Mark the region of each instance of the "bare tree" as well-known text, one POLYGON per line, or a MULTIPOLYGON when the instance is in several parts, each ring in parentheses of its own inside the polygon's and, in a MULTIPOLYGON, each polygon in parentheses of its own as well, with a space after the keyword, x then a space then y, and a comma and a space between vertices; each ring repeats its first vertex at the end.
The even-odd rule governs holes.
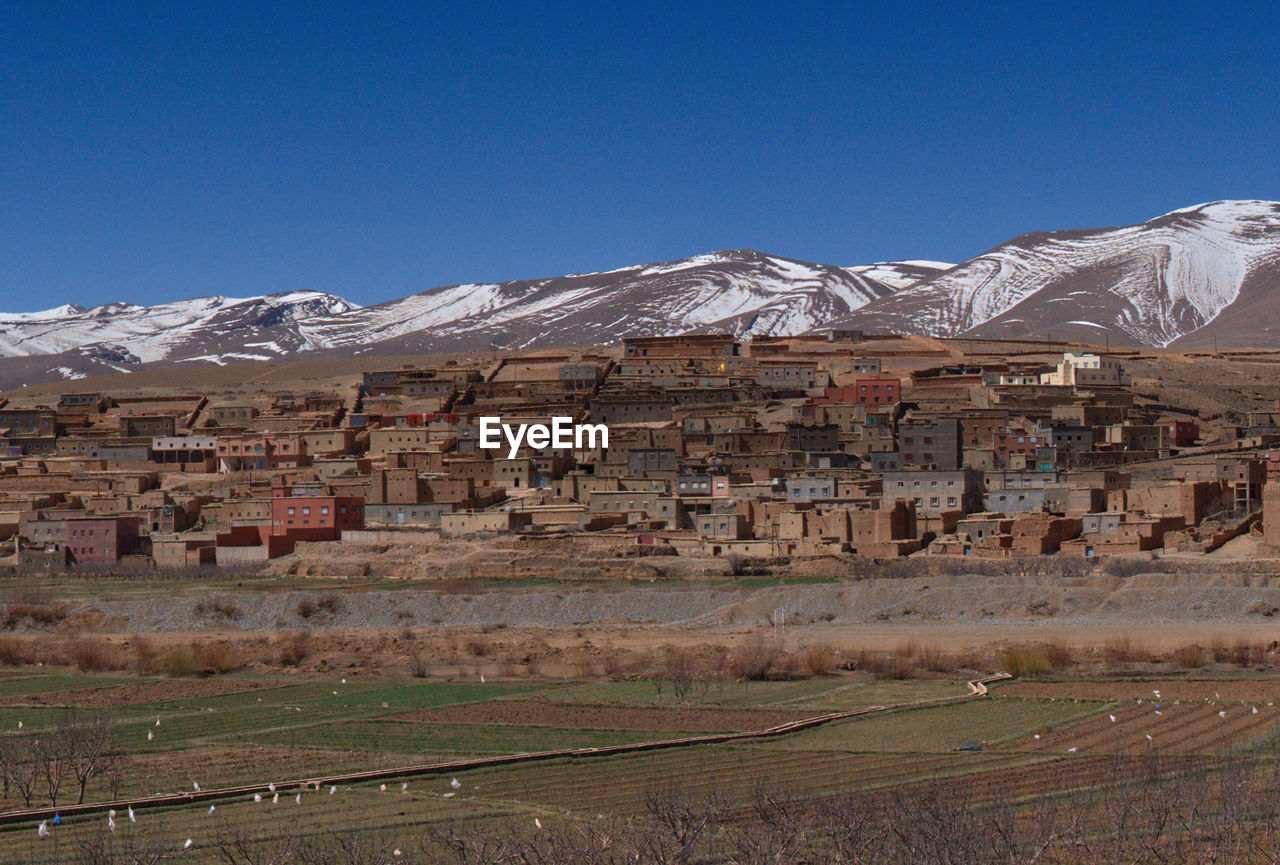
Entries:
POLYGON ((11 739, 12 751, 8 777, 12 788, 16 790, 28 808, 30 807, 41 776, 41 765, 36 753, 38 743, 35 737, 29 735, 11 739))
POLYGON ((99 712, 84 714, 75 708, 64 715, 58 733, 64 738, 70 767, 78 788, 78 803, 84 803, 88 783, 107 769, 115 750, 116 740, 114 724, 106 713, 99 712))
POLYGON ((696 797, 684 790, 652 791, 646 795, 646 810, 659 831, 644 833, 639 839, 639 861, 656 863, 656 865, 683 865, 692 861, 704 836, 726 814, 727 804, 717 793, 706 797, 696 797))
POLYGON ((41 774, 46 785, 48 796, 52 805, 56 806, 62 786, 69 774, 72 761, 72 753, 66 731, 56 729, 43 732, 36 741, 35 751, 41 774))

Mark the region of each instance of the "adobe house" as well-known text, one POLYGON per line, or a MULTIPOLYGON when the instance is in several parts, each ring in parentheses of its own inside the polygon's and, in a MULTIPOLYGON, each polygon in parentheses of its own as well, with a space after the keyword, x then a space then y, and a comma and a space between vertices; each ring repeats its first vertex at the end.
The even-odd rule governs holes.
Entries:
POLYGON ((622 341, 624 357, 725 357, 737 355, 739 347, 732 334, 721 333, 719 334, 689 334, 674 336, 636 337, 624 337, 622 341))

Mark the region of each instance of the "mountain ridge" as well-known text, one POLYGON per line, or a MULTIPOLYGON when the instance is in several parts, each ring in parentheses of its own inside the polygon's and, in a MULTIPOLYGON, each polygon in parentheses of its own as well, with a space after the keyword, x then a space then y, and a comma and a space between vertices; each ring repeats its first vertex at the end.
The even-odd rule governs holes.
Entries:
POLYGON ((1257 200, 1208 202, 1174 210, 1137 225, 1027 232, 958 264, 919 259, 846 266, 822 264, 748 249, 714 251, 683 259, 547 278, 444 286, 363 307, 322 291, 291 291, 246 298, 214 296, 147 306, 118 301, 89 308, 68 303, 42 312, 0 313, 0 387, 136 368, 143 363, 226 363, 298 356, 400 354, 611 343, 625 336, 727 330, 740 337, 798 334, 829 326, 968 338, 1048 338, 1174 347, 1210 344, 1280 346, 1280 203, 1257 200))

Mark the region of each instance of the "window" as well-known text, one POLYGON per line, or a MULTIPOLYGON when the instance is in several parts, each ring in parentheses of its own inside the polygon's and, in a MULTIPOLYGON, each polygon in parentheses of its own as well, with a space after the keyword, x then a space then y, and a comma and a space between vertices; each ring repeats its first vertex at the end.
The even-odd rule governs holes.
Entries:
POLYGON ((321 515, 328 515, 330 510, 328 506, 321 506, 321 515))
POLYGON ((287 515, 291 516, 295 515, 295 508, 293 507, 288 507, 287 510, 287 515))
POLYGON ((311 510, 309 506, 304 506, 302 509, 302 515, 306 516, 310 515, 311 510))

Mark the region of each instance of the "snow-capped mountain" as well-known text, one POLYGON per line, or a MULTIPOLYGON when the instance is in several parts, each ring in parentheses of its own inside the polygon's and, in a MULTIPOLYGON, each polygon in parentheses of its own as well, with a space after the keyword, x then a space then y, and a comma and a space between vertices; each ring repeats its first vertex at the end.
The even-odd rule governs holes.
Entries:
POLYGON ((0 314, 0 388, 129 369, 144 363, 224 363, 307 355, 387 354, 614 343, 623 336, 726 330, 741 336, 797 334, 831 324, 882 332, 1003 338, 1034 337, 1148 345, 1280 346, 1280 202, 1226 201, 1185 208, 1128 228, 1027 233, 957 266, 923 259, 844 267, 805 262, 750 250, 721 251, 676 261, 537 280, 447 286, 362 308, 333 295, 303 291, 240 299, 210 297, 146 307, 121 302, 92 308, 66 305, 41 312, 0 314))
POLYGON ((317 349, 347 347, 410 350, 446 350, 610 343, 624 336, 703 331, 730 331, 741 336, 800 333, 847 314, 895 290, 888 282, 845 268, 804 262, 747 250, 714 252, 674 262, 633 266, 605 272, 496 284, 468 284, 433 289, 413 296, 333 316, 320 316, 298 323, 306 347, 317 349))
POLYGON ((294 292, 243 299, 206 297, 148 307, 118 302, 87 309, 72 304, 37 313, 0 314, 0 356, 48 355, 106 347, 116 352, 125 364, 187 358, 209 350, 221 358, 239 350, 258 359, 272 359, 301 346, 294 325, 300 320, 323 314, 350 312, 357 307, 340 298, 317 292, 294 292))
POLYGON ((1087 231, 1028 233, 944 272, 903 287, 893 295, 865 306, 839 323, 876 331, 1001 338, 1037 337, 1139 345, 1208 344, 1216 335, 1222 343, 1238 345, 1280 345, 1280 203, 1263 201, 1222 201, 1182 209, 1134 226, 1087 231))

